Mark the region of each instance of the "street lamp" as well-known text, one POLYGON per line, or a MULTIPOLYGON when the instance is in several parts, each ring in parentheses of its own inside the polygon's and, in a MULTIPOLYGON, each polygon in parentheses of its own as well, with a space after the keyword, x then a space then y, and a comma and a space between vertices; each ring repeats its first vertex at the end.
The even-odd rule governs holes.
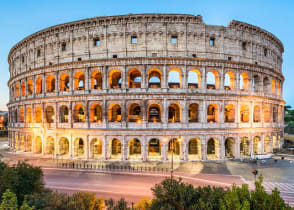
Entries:
POLYGON ((182 141, 181 136, 177 139, 172 139, 172 143, 171 141, 172 145, 171 144, 172 148, 172 152, 171 167, 171 180, 173 177, 173 170, 174 172, 173 168, 173 164, 174 160, 173 162, 174 147, 174 143, 178 141, 181 142, 182 141))

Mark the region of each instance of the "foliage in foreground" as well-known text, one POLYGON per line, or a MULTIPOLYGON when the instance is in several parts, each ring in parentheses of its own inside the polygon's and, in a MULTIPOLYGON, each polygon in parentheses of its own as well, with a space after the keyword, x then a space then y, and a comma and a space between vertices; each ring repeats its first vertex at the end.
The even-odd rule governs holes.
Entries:
POLYGON ((207 210, 268 210, 286 210, 291 209, 280 196, 277 188, 270 194, 264 191, 262 184, 263 179, 261 175, 255 185, 255 190, 250 191, 247 184, 240 187, 234 185, 231 190, 218 187, 195 187, 189 184, 185 183, 180 179, 166 179, 152 188, 154 198, 151 200, 144 198, 137 203, 130 205, 122 198, 118 201, 111 200, 98 199, 94 193, 77 192, 70 196, 64 193, 54 192, 43 187, 43 174, 40 168, 31 166, 25 163, 19 163, 11 167, 0 161, 0 210, 12 209, 29 210, 37 209, 54 210, 98 210, 102 209, 113 210, 179 210, 188 210, 192 209, 207 210))

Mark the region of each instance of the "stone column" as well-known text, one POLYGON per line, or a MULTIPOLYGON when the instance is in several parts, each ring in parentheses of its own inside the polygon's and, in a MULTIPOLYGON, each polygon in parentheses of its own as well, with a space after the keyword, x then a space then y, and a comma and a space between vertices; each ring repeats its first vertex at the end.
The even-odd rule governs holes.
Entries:
POLYGON ((104 66, 103 68, 102 75, 102 88, 103 90, 107 90, 108 86, 108 77, 107 79, 108 71, 108 66, 104 66))
POLYGON ((90 67, 87 67, 85 73, 85 92, 89 92, 89 91, 91 88, 90 84, 89 84, 91 80, 91 78, 89 74, 90 74, 90 67))
POLYGON ((204 124, 208 123, 207 122, 207 108, 206 101, 205 98, 202 102, 202 109, 200 114, 201 116, 201 122, 204 124))
POLYGON ((206 81, 207 73, 207 67, 204 67, 201 75, 201 84, 200 85, 202 86, 199 88, 205 90, 207 86, 207 79, 206 81))
POLYGON ((207 143, 206 138, 206 136, 202 136, 200 137, 201 145, 201 159, 203 160, 207 160, 207 145, 206 141, 207 143))
POLYGON ((42 154, 41 152, 42 156, 44 155, 47 148, 46 147, 46 137, 43 133, 42 138, 42 154))
POLYGON ((141 147, 141 157, 143 161, 147 161, 148 155, 148 143, 145 135, 142 140, 141 147))
POLYGON ((141 71, 141 79, 142 77, 141 82, 141 89, 144 90, 145 90, 146 86, 147 87, 146 83, 147 85, 146 79, 147 81, 147 65, 144 65, 142 70, 141 71))
POLYGON ((161 116, 162 114, 162 119, 163 127, 165 127, 166 129, 168 121, 168 116, 167 111, 168 113, 167 109, 168 109, 167 103, 167 99, 165 97, 163 103, 162 111, 161 116))
POLYGON ((56 71, 55 74, 55 91, 57 94, 58 95, 59 95, 60 89, 60 84, 59 86, 60 82, 59 75, 59 71, 56 71))
POLYGON ((220 159, 224 159, 225 157, 225 139, 223 135, 219 140, 220 149, 219 147, 220 151, 220 159))
POLYGON ((108 144, 107 139, 105 135, 103 135, 102 139, 101 137, 102 145, 102 154, 103 160, 107 160, 108 158, 108 150, 107 152, 108 144))
POLYGON ((240 158, 240 136, 239 135, 234 139, 236 139, 235 142, 235 158, 238 159, 240 158))
POLYGON ((89 136, 88 134, 86 137, 85 152, 85 159, 88 160, 89 160, 90 145, 89 136))
POLYGON ((161 89, 162 87, 163 91, 167 91, 168 81, 168 74, 167 70, 168 72, 167 67, 166 65, 163 66, 162 75, 162 82, 161 89))
POLYGON ((263 133, 261 136, 261 153, 264 154, 264 140, 265 136, 263 133))

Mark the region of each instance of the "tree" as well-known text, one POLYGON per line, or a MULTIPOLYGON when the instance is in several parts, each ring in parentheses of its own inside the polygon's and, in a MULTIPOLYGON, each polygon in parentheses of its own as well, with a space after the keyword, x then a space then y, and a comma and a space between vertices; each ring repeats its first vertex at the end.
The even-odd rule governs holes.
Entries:
POLYGON ((145 210, 150 209, 150 208, 152 201, 146 198, 142 198, 141 200, 134 205, 134 208, 137 210, 145 210))
POLYGON ((20 206, 20 210, 34 210, 34 207, 30 207, 27 203, 27 196, 25 196, 24 200, 21 207, 20 206))
POLYGON ((8 189, 3 193, 2 197, 2 201, 0 206, 0 210, 17 210, 18 208, 17 202, 17 198, 15 194, 8 189))
POLYGON ((98 200, 96 199, 96 195, 93 193, 77 192, 79 193, 75 193, 70 197, 68 207, 70 209, 77 209, 77 210, 81 209, 94 210, 98 210, 102 209, 103 201, 104 200, 98 200))

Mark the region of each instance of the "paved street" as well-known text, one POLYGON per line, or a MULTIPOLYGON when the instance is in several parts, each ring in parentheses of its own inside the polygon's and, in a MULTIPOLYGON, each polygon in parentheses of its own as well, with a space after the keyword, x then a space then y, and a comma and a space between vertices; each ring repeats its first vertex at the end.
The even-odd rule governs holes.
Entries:
MULTIPOLYGON (((79 191, 86 191, 95 192, 98 196, 102 196, 106 198, 111 198, 118 199, 123 196, 130 202, 134 202, 139 200, 143 197, 152 198, 151 187, 160 182, 164 177, 169 176, 169 173, 161 173, 151 174, 147 172, 138 172, 132 173, 123 171, 121 172, 99 172, 94 170, 74 169, 56 169, 56 161, 49 157, 41 157, 35 154, 29 154, 18 152, 16 154, 5 152, 4 147, 6 147, 6 143, 0 140, 0 152, 4 161, 8 161, 12 164, 17 162, 26 160, 29 163, 38 166, 43 166, 45 183, 48 188, 55 189, 61 192, 71 193, 79 191)), ((180 176, 187 182, 197 186, 211 185, 223 187, 228 187, 234 183, 240 185, 246 182, 252 190, 254 187, 254 178, 252 171, 256 168, 264 178, 264 187, 270 193, 276 186, 280 192, 282 197, 294 207, 294 181, 293 177, 294 171, 294 165, 291 159, 281 160, 279 157, 279 160, 268 160, 264 163, 242 163, 237 161, 215 162, 193 162, 183 163, 175 162, 175 176, 180 176)), ((141 164, 150 167, 169 168, 170 163, 151 162, 143 163, 132 163, 128 162, 124 163, 117 163, 113 162, 111 164, 132 165, 141 164)))

